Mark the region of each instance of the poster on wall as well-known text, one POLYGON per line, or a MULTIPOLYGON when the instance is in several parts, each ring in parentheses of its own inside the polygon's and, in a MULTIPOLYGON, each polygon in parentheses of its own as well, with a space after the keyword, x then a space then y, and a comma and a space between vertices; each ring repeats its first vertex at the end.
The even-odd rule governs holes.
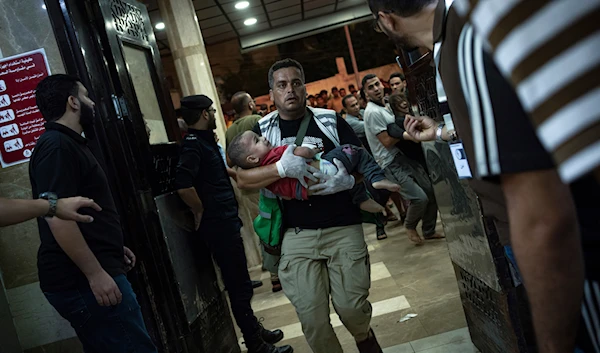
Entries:
POLYGON ((33 51, 0 59, 0 163, 3 168, 26 162, 31 156, 36 143, 39 138, 44 131, 44 120, 36 104, 35 91, 37 84, 51 73, 49 67, 44 49, 40 49, 33 51))

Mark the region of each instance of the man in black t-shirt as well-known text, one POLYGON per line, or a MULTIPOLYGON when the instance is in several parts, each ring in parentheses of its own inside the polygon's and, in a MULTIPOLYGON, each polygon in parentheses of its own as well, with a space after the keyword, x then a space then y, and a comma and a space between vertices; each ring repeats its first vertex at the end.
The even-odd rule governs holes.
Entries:
POLYGON ((81 135, 85 127, 93 127, 94 103, 89 97, 86 89, 77 78, 65 75, 53 75, 41 81, 36 90, 37 105, 46 121, 46 131, 38 140, 30 162, 30 178, 34 198, 45 198, 50 200, 79 195, 95 200, 103 211, 91 208, 81 212, 94 218, 92 223, 78 223, 55 218, 37 218, 41 242, 38 254, 38 267, 40 286, 49 302, 74 328, 86 352, 157 352, 147 332, 138 302, 125 273, 135 264, 135 255, 123 245, 123 236, 119 217, 105 173, 87 145, 87 140, 81 135))
MULTIPOLYGON (((279 276, 285 293, 296 309, 307 341, 314 353, 343 353, 342 349, 330 323, 329 298, 344 325, 354 337, 361 353, 382 353, 370 325, 372 309, 367 299, 370 287, 369 268, 369 258, 362 229, 360 211, 353 203, 349 191, 356 181, 339 162, 337 175, 325 177, 318 173, 314 173, 324 182, 310 187, 319 196, 311 196, 307 201, 293 200, 283 200, 283 222, 285 231, 279 268, 279 276)), ((360 141, 346 122, 331 110, 307 108, 303 68, 297 61, 287 59, 274 63, 269 72, 270 95, 277 107, 277 111, 261 119, 253 131, 267 138, 274 146, 293 145, 304 117, 310 120, 301 145, 329 152, 338 144, 351 144, 360 145, 360 141)), ((283 159, 275 164, 247 170, 238 170, 238 188, 263 188, 288 175, 288 161, 283 159)), ((307 163, 300 157, 300 170, 307 171, 307 163)), ((299 176, 300 183, 306 184, 303 176, 299 176)))

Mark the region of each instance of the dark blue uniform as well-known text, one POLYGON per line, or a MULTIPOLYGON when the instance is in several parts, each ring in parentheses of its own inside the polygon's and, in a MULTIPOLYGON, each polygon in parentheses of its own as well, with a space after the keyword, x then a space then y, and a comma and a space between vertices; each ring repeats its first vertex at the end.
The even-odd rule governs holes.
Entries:
POLYGON ((232 186, 212 131, 190 129, 182 144, 180 160, 177 169, 175 185, 177 189, 184 189, 194 187, 204 207, 204 211, 200 227, 196 235, 206 242, 210 249, 214 258, 221 270, 224 282, 229 294, 232 310, 237 323, 245 337, 249 337, 258 331, 258 323, 253 313, 250 303, 253 294, 253 290, 247 268, 247 263, 240 231, 242 223, 238 216, 238 206, 232 186))

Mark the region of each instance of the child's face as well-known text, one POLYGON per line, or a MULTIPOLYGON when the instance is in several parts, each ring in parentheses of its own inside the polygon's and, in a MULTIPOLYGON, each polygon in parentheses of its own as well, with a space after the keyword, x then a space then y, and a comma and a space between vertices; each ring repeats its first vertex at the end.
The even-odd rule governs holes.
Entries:
POLYGON ((271 143, 264 137, 258 136, 255 132, 249 131, 245 134, 249 135, 246 138, 248 139, 247 145, 248 151, 249 149, 248 161, 252 163, 259 163, 266 155, 272 148, 271 143))

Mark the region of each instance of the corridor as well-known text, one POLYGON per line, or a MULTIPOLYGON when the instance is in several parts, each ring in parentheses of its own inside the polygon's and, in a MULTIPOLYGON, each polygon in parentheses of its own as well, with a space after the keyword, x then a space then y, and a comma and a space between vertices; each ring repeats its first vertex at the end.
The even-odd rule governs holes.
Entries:
MULTIPOLYGON (((395 222, 391 222, 386 227, 388 238, 379 242, 376 238, 374 225, 364 225, 371 262, 371 277, 372 283, 369 299, 373 306, 372 326, 385 353, 464 353, 477 352, 471 343, 454 273, 445 240, 435 240, 426 242, 424 246, 417 247, 410 243, 406 236, 404 227, 395 222), (418 316, 403 322, 398 321, 410 313, 418 316)), ((293 345, 295 353, 312 353, 304 338, 295 310, 283 292, 272 293, 268 272, 262 272, 260 268, 250 269, 251 279, 263 281, 263 286, 255 290, 252 305, 257 317, 263 318, 268 329, 281 328, 284 332, 286 338, 280 343, 293 345)), ((341 323, 331 306, 331 322, 346 353, 358 353, 353 339, 341 323)), ((438 218, 438 231, 444 232, 438 218)), ((244 352, 245 347, 239 339, 241 347, 244 352)))

